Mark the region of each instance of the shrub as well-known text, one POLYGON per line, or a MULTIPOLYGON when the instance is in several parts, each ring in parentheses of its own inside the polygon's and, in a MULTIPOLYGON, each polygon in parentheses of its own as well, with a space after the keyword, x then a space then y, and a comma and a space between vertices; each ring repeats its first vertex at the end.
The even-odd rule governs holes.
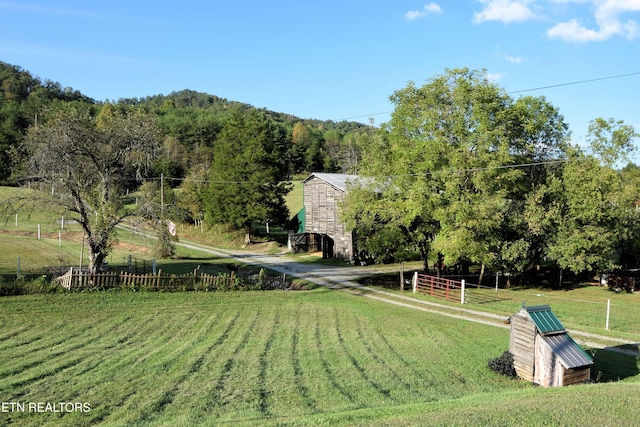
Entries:
POLYGON ((56 292, 58 288, 56 285, 51 283, 48 278, 44 275, 29 279, 22 275, 19 275, 11 282, 0 276, 0 296, 5 296, 26 294, 47 293, 56 292))
POLYGON ((488 367, 495 372, 509 377, 516 377, 517 375, 514 367, 513 360, 513 356, 510 352, 506 351, 500 357, 493 359, 488 362, 488 367))
POLYGON ((22 289, 20 285, 15 281, 9 281, 5 280, 3 276, 0 276, 0 296, 4 296, 19 295, 22 293, 22 289))

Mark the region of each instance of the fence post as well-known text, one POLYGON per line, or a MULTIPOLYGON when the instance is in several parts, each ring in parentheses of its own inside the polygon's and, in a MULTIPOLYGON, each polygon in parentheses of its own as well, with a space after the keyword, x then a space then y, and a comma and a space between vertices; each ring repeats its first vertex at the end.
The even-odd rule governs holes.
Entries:
POLYGON ((609 326, 610 308, 610 299, 608 299, 607 303, 606 320, 606 325, 605 329, 608 330, 609 330, 609 326))
POLYGON ((417 288, 418 272, 416 271, 413 276, 412 281, 413 292, 414 294, 417 292, 417 288))
POLYGON ((465 281, 463 278, 461 281, 461 304, 464 304, 465 302, 465 281))

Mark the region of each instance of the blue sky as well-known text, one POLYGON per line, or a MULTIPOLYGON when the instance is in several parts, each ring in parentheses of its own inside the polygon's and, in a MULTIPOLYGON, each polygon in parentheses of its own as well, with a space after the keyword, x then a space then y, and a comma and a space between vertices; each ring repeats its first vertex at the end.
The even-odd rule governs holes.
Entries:
POLYGON ((139 97, 190 89, 301 117, 328 120, 387 121, 393 106, 387 97, 411 81, 419 85, 448 68, 465 67, 485 70, 493 80, 517 98, 519 91, 596 79, 602 80, 529 91, 522 94, 546 97, 565 116, 576 142, 584 141, 589 121, 597 117, 621 119, 640 130, 640 0, 465 0, 455 1, 393 0, 301 2, 288 0, 174 1, 0 0, 0 60, 19 66, 44 79, 54 80, 99 100, 139 97))

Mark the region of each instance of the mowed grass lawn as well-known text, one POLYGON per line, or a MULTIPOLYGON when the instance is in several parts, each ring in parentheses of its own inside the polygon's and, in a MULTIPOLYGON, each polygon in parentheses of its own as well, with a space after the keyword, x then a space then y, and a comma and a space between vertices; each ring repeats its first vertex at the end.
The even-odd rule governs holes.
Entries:
POLYGON ((394 306, 329 289, 233 293, 155 293, 111 292, 32 295, 0 298, 0 399, 4 402, 87 402, 90 412, 56 413, 0 412, 0 425, 107 425, 111 426, 244 425, 636 425, 640 423, 640 379, 637 374, 613 383, 589 384, 549 390, 495 374, 487 368, 487 362, 508 348, 509 331, 394 306))

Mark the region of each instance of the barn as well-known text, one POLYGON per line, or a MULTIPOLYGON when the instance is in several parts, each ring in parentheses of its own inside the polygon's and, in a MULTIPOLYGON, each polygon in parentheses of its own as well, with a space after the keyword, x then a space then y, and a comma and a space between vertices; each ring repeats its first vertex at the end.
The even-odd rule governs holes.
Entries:
POLYGON ((303 181, 303 211, 298 215, 301 223, 301 232, 290 235, 290 246, 294 252, 309 250, 310 251, 322 251, 324 258, 337 258, 349 261, 354 261, 354 242, 353 233, 344 227, 339 218, 340 205, 344 199, 349 183, 358 179, 358 175, 322 173, 313 173, 303 181))
POLYGON ((548 305, 526 307, 524 303, 520 310, 510 318, 510 351, 513 356, 515 370, 519 377, 545 387, 563 386, 590 380, 590 369, 593 364, 593 360, 569 335, 564 327, 548 305))

